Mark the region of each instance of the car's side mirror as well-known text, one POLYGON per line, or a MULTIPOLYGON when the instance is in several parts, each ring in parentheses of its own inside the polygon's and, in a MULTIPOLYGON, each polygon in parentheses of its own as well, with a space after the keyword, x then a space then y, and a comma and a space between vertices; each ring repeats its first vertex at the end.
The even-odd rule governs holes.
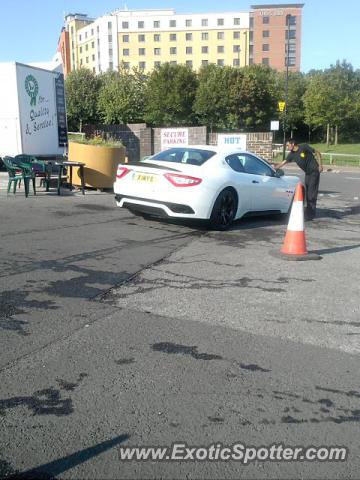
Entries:
POLYGON ((278 178, 282 177, 283 175, 284 177, 284 171, 282 169, 278 169, 276 170, 275 171, 274 176, 278 178))

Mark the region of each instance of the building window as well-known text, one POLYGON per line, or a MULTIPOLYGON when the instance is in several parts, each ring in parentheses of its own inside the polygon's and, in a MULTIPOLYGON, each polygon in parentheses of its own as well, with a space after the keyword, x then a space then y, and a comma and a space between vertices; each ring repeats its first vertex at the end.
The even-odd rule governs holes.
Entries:
POLYGON ((153 27, 156 28, 160 28, 160 21, 157 20, 153 22, 153 27))
POLYGON ((270 35, 270 31, 268 30, 264 30, 262 33, 263 38, 268 38, 270 35))
POLYGON ((113 53, 113 49, 109 49, 109 53, 108 51, 109 55, 109 57, 112 57, 113 53))
POLYGON ((201 35, 201 40, 208 40, 209 35, 208 34, 207 32, 202 32, 201 35))
POLYGON ((217 52, 220 53, 224 53, 224 46, 217 46, 217 52))
POLYGON ((171 47, 170 49, 170 53, 171 55, 175 55, 177 52, 177 51, 176 47, 171 47))
POLYGON ((73 25, 71 28, 71 35, 73 35, 74 31, 73 25))
POLYGON ((235 39, 239 39, 240 37, 240 32, 236 31, 234 32, 233 33, 233 38, 235 39))
POLYGON ((79 34, 79 41, 81 41, 82 37, 81 38, 81 34, 79 34))
POLYGON ((95 61, 95 54, 93 54, 92 57, 92 61, 95 61))
POLYGON ((80 46, 79 49, 80 55, 82 52, 82 46, 80 46))
POLYGON ((94 66, 93 69, 93 73, 96 73, 96 70, 94 66))
POLYGON ((286 31, 285 34, 285 38, 287 41, 288 37, 290 39, 296 39, 296 31, 294 30, 289 30, 291 31, 286 31))
POLYGON ((219 18, 218 20, 217 18, 217 25, 219 26, 223 26, 224 24, 224 20, 223 18, 219 18))
POLYGON ((154 41, 156 42, 160 42, 160 34, 154 34, 154 41))
POLYGON ((186 33, 186 41, 192 41, 193 38, 192 33, 186 33))
POLYGON ((145 48, 139 48, 138 52, 140 56, 144 56, 145 54, 145 48))
POLYGON ((224 32, 217 32, 217 39, 219 40, 223 40, 224 38, 224 32))
POLYGON ((173 65, 177 65, 177 61, 170 61, 170 64, 173 65))
POLYGON ((262 64, 265 65, 269 65, 269 58, 262 58, 262 64))
POLYGON ((130 62, 123 62, 123 65, 124 69, 129 70, 130 68, 130 62))
POLYGON ((89 32, 85 32, 85 39, 87 39, 88 33, 89 32))
POLYGON ((83 64, 83 60, 81 58, 80 60, 80 66, 84 65, 83 64))
POLYGON ((206 54, 208 54, 208 46, 202 46, 201 49, 201 53, 206 54))
POLYGON ((234 59, 233 60, 233 66, 235 67, 239 67, 240 65, 240 59, 238 58, 234 59))
POLYGON ((254 26, 254 18, 252 17, 250 17, 249 22, 249 27, 251 30, 254 26))
MULTIPOLYGON (((294 66, 296 65, 296 61, 295 57, 289 57, 288 62, 288 66, 294 66)), ((287 58, 285 58, 285 66, 287 66, 287 58)))
POLYGON ((270 22, 270 17, 268 16, 264 16, 262 17, 263 19, 263 24, 269 24, 270 22))
POLYGON ((170 20, 169 25, 171 27, 176 27, 176 20, 170 20))
POLYGON ((208 65, 209 61, 207 60, 202 60, 201 64, 202 62, 202 65, 208 65))
POLYGON ((186 66, 190 67, 191 69, 193 65, 193 64, 192 60, 186 60, 186 66))
POLYGON ((108 42, 111 43, 112 43, 112 35, 108 35, 108 42))
POLYGON ((224 60, 222 59, 218 59, 217 61, 217 65, 220 66, 224 66, 224 60))
POLYGON ((240 51, 240 45, 233 45, 233 52, 235 53, 239 53, 240 51))
POLYGON ((176 41, 177 37, 176 34, 170 34, 170 41, 176 41))
POLYGON ((157 68, 159 68, 161 66, 161 62, 159 61, 155 61, 154 63, 154 67, 157 68))
POLYGON ((109 62, 109 69, 112 70, 113 70, 113 62, 111 62, 113 61, 109 62))
POLYGON ((263 44, 262 47, 262 51, 269 51, 269 44, 263 44))
POLYGON ((141 42, 145 42, 145 35, 143 34, 139 34, 138 37, 138 41, 141 42))
POLYGON ((129 56, 129 49, 123 49, 123 56, 129 56))
POLYGON ((240 18, 234 18, 234 25, 240 25, 240 18))
POLYGON ((144 27, 144 21, 138 21, 138 27, 139 29, 143 29, 144 27))
POLYGON ((249 34, 249 42, 253 42, 253 31, 250 31, 249 34))
POLYGON ((128 43, 129 41, 129 35, 125 34, 127 35, 123 35, 122 37, 122 41, 125 43, 128 43))
POLYGON ((202 19, 201 22, 201 26, 204 27, 208 26, 208 19, 202 19))
MULTIPOLYGON (((296 51, 296 45, 294 44, 289 44, 289 53, 293 53, 293 55, 296 51)), ((286 45, 285 43, 285 53, 287 53, 288 47, 287 43, 286 45)))
POLYGON ((192 20, 190 19, 186 19, 185 23, 186 25, 186 27, 191 27, 192 25, 192 20))
POLYGON ((192 54, 192 47, 186 47, 186 54, 192 54))
POLYGON ((129 22, 125 21, 123 21, 122 24, 122 29, 128 29, 129 27, 129 22))
POLYGON ((85 50, 88 51, 88 44, 85 45, 85 50))
POLYGON ((291 15, 287 15, 286 25, 296 25, 296 16, 291 15))
POLYGON ((94 29, 91 29, 91 36, 94 36, 94 29))
POLYGON ((139 65, 139 69, 144 70, 145 70, 146 66, 146 62, 142 61, 140 61, 138 65, 139 65))
POLYGON ((108 30, 111 30, 112 28, 112 22, 108 22, 108 30))
POLYGON ((91 46, 91 48, 95 48, 95 43, 96 42, 92 41, 91 46))
POLYGON ((86 57, 86 63, 89 63, 89 57, 86 57))
POLYGON ((161 55, 161 49, 159 48, 154 48, 154 55, 158 56, 161 55))

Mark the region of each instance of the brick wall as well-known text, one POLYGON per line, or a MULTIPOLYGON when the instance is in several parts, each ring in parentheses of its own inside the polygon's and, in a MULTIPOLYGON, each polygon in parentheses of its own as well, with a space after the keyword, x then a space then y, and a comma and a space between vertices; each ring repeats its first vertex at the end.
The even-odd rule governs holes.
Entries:
MULTIPOLYGON (((207 129, 204 125, 200 127, 181 127, 188 129, 188 145, 202 145, 207 143, 207 129)), ((161 151, 161 128, 153 128, 153 137, 154 141, 153 150, 154 153, 161 151)))
MULTIPOLYGON (((161 128, 153 128, 147 127, 145 123, 140 124, 116 125, 84 125, 84 131, 87 137, 96 135, 100 135, 107 139, 113 139, 121 141, 126 148, 127 155, 130 161, 137 161, 143 157, 161 151, 161 128)), ((269 161, 272 161, 272 132, 253 132, 246 133, 247 139, 247 150, 252 152, 260 156, 269 161)), ((207 129, 204 125, 200 127, 183 127, 188 129, 188 143, 191 145, 200 145, 204 144, 217 145, 217 132, 211 132, 207 133, 207 129)))
POLYGON ((126 154, 130 161, 136 161, 145 156, 151 154, 152 136, 151 128, 148 128, 144 122, 139 124, 131 124, 125 125, 121 124, 115 125, 85 125, 83 130, 87 137, 90 137, 96 135, 100 135, 106 139, 113 139, 122 142, 126 149, 126 154))
MULTIPOLYGON (((268 161, 272 161, 272 132, 251 132, 246 134, 247 150, 256 154, 268 161)), ((213 145, 217 145, 217 132, 212 132, 208 134, 208 144, 213 145)), ((236 132, 230 132, 233 133, 238 133, 236 132)))

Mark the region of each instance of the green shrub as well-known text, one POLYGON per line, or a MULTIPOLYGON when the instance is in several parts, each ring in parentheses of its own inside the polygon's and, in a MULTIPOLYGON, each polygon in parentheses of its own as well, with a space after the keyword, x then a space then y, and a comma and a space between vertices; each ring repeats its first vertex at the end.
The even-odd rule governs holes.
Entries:
POLYGON ((71 141, 75 143, 79 143, 89 145, 99 146, 112 147, 123 147, 123 146, 122 142, 115 140, 108 138, 110 139, 104 139, 99 135, 89 138, 82 137, 79 135, 69 135, 69 141, 71 141))

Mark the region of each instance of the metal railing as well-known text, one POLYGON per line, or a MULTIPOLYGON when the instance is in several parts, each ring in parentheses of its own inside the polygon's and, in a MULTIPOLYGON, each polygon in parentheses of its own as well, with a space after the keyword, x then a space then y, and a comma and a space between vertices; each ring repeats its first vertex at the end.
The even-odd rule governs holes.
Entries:
POLYGON ((360 155, 354 154, 343 154, 332 152, 327 152, 325 153, 321 152, 321 154, 324 158, 324 156, 328 156, 330 157, 329 162, 330 165, 339 164, 343 164, 343 162, 337 162, 335 158, 335 163, 334 161, 334 157, 341 157, 346 159, 350 159, 352 160, 350 162, 344 162, 351 165, 356 165, 360 166, 360 155), (355 159, 359 159, 356 162, 355 159), (352 161, 353 158, 355 160, 353 161, 352 161))

